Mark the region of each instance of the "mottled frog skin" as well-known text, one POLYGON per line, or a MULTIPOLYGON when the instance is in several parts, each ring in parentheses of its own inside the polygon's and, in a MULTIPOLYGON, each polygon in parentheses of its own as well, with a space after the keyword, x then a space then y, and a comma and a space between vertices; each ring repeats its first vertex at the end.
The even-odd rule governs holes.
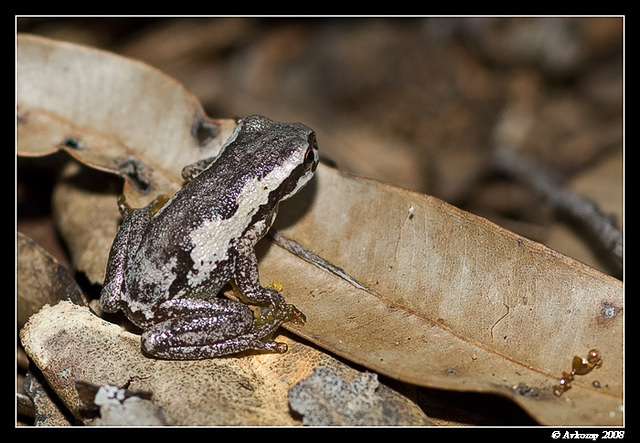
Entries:
POLYGON ((119 205, 124 219, 111 248, 100 304, 103 311, 114 312, 120 310, 143 331, 141 339, 143 352, 151 356, 169 359, 199 359, 216 357, 248 350, 286 351, 286 346, 268 338, 285 321, 303 322, 305 316, 292 305, 287 304, 279 291, 260 286, 257 260, 254 248, 257 241, 265 235, 275 219, 279 202, 293 195, 312 178, 318 162, 318 150, 314 131, 301 123, 279 123, 255 114, 242 119, 217 156, 186 167, 182 174, 189 182, 168 201, 156 201, 144 208, 130 210, 123 204, 119 205), (231 280, 242 303, 216 296, 221 288, 231 280), (259 307, 255 313, 247 304, 259 307))

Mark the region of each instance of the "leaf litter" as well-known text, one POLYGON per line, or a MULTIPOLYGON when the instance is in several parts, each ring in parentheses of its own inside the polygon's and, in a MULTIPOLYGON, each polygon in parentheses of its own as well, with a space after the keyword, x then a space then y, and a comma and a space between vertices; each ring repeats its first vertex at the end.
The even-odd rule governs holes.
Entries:
MULTIPOLYGON (((276 247, 266 247, 261 262, 262 277, 283 282, 286 300, 297 305, 310 319, 304 328, 288 328, 315 344, 374 371, 417 385, 447 389, 499 393, 515 401, 543 424, 622 424, 622 283, 543 246, 520 237, 489 222, 427 196, 320 167, 314 184, 294 204, 284 205, 278 220, 280 232, 344 271, 366 287, 360 289, 338 275, 327 273, 276 247), (587 378, 559 400, 552 391, 568 355, 582 354, 595 347, 602 350, 603 368, 599 371, 600 389, 593 388, 587 378), (617 316, 602 316, 602 304, 616 307, 617 316)), ((159 191, 176 190, 178 166, 190 162, 176 153, 188 152, 190 157, 202 155, 201 143, 217 148, 224 138, 193 137, 193 115, 201 112, 196 100, 178 87, 170 99, 187 104, 174 111, 171 149, 147 150, 160 138, 140 139, 138 135, 157 129, 157 118, 118 127, 102 128, 101 119, 73 120, 80 110, 48 91, 41 91, 26 77, 20 77, 27 87, 18 90, 19 155, 45 155, 51 151, 38 151, 41 146, 65 150, 86 165, 125 176, 125 194, 131 203, 151 200, 159 191), (149 187, 131 186, 133 173, 124 174, 120 165, 133 154, 146 168, 149 187), (63 136, 60 128, 73 128, 63 136)), ((97 51, 26 36, 19 37, 18 75, 36 70, 46 53, 47 74, 56 78, 54 55, 60 56, 60 68, 77 58, 83 71, 97 68, 101 79, 114 70, 142 70, 144 75, 158 75, 137 63, 97 51), (109 63, 88 63, 94 56, 109 63)), ((88 218, 78 217, 73 229, 91 230, 88 218)), ((121 109, 126 95, 111 99, 121 109)), ((154 97, 153 87, 144 97, 133 96, 140 101, 154 97)), ((107 249, 93 251, 96 255, 106 257, 107 249)), ((60 92, 70 89, 63 81, 60 92)), ((83 91, 75 84, 71 91, 83 91)))

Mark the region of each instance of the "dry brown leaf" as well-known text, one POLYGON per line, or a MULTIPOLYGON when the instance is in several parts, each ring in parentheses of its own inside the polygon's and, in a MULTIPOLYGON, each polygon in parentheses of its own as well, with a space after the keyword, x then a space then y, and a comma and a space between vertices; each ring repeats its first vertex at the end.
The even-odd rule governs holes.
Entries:
MULTIPOLYGON (((283 282, 285 298, 299 307, 308 316, 308 323, 293 331, 327 349, 378 372, 411 383, 438 388, 497 393, 513 399, 541 423, 559 425, 620 425, 623 418, 623 287, 622 282, 434 198, 376 182, 348 176, 321 165, 313 183, 299 196, 283 205, 277 222, 283 233, 342 268, 365 287, 359 287, 299 259, 283 249, 272 245, 261 258, 262 280, 283 282), (585 356, 592 347, 600 350, 604 366, 576 379, 572 388, 559 398, 552 393, 564 370, 570 370, 573 355, 585 356)), ((162 123, 152 118, 131 127, 100 128, 100 135, 123 143, 127 152, 149 168, 150 191, 140 201, 152 199, 157 191, 176 188, 180 167, 190 162, 179 155, 183 145, 193 146, 192 123, 204 119, 190 99, 190 106, 171 108, 166 119, 183 122, 164 150, 147 150, 156 137, 131 144, 127 140, 136 138, 125 131, 151 133, 162 123), (176 163, 170 171, 160 165, 176 163)), ((105 63, 87 63, 97 52, 35 39, 19 40, 19 84, 23 82, 21 62, 21 47, 26 40, 36 58, 59 52, 64 67, 68 56, 85 69, 118 64, 116 77, 107 82, 117 91, 127 69, 144 70, 141 65, 99 52, 105 63)), ((46 95, 23 103, 18 92, 19 112, 26 115, 18 136, 29 141, 28 122, 44 108, 48 112, 46 95)), ((153 91, 113 96, 121 109, 150 109, 143 101, 153 98, 153 91)), ((107 145, 96 144, 94 157, 108 164, 102 169, 114 170, 107 145)), ((63 103, 73 109, 85 96, 76 83, 66 93, 77 97, 63 103)), ((81 134, 95 132, 94 122, 72 121, 81 134)), ((46 124, 43 131, 55 132, 56 125, 46 124)), ((96 160, 78 159, 95 167, 96 160)), ((50 140, 60 143, 58 133, 50 140)), ((132 89, 142 86, 133 81, 132 89)), ((171 99, 184 102, 178 95, 171 99)))
POLYGON ((346 271, 367 289, 361 289, 328 273, 313 272, 313 266, 273 245, 262 259, 263 279, 278 279, 283 285, 286 299, 306 313, 308 320, 303 327, 286 327, 321 346, 373 370, 407 382, 438 388, 499 393, 514 399, 537 420, 545 424, 604 425, 622 424, 623 364, 623 283, 572 259, 432 197, 349 175, 324 167, 318 170, 315 195, 302 195, 300 200, 311 202, 291 225, 280 231, 346 271), (558 399, 552 392, 564 370, 570 370, 573 355, 584 356, 593 348, 600 350, 605 360, 603 367, 575 380, 572 389, 558 399), (591 385, 597 380, 600 388, 591 385))
MULTIPOLYGON (((301 425, 300 421, 292 416, 288 404, 288 392, 295 384, 309 376, 315 367, 329 368, 349 381, 361 374, 330 356, 283 336, 276 338, 288 344, 290 350, 285 354, 267 354, 195 361, 174 361, 151 359, 143 356, 140 351, 140 337, 98 318, 86 308, 60 301, 56 306, 47 306, 32 317, 20 333, 25 349, 63 402, 76 417, 81 417, 84 406, 76 387, 76 381, 97 385, 127 386, 132 391, 151 392, 153 403, 161 408, 171 424, 187 426, 211 426, 220 425, 250 426, 301 425)), ((423 425, 431 423, 420 408, 390 388, 380 385, 378 393, 394 411, 401 413, 397 419, 404 425, 423 425)))
POLYGON ((109 250, 117 232, 121 217, 117 205, 117 199, 113 182, 105 179, 106 175, 72 162, 62 170, 52 192, 52 205, 55 224, 69 252, 71 261, 76 271, 83 272, 91 283, 102 285, 107 263, 108 255, 104 253, 109 250))
POLYGON ((17 318, 17 328, 22 328, 30 316, 46 304, 53 304, 63 299, 69 299, 78 304, 85 304, 84 295, 69 272, 44 250, 24 234, 17 232, 16 246, 17 318))

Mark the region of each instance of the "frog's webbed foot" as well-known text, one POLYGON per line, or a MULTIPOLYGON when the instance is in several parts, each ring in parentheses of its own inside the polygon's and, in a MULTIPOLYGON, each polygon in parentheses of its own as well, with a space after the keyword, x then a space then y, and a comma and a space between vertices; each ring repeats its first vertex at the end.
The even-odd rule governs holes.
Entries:
POLYGON ((256 328, 274 322, 278 322, 282 323, 287 322, 291 322, 297 325, 303 325, 306 321, 306 316, 292 304, 284 304, 284 306, 277 308, 273 308, 261 311, 259 316, 256 320, 256 328))
MULTIPOLYGON (((306 320, 305 315, 292 304, 285 304, 283 308, 274 308, 262 310, 255 320, 254 325, 254 330, 260 335, 269 336, 275 332, 284 322, 291 322, 298 325, 302 325, 306 320)), ((286 343, 272 341, 264 342, 264 350, 272 352, 283 353, 287 352, 288 348, 286 343)))
POLYGON ((242 303, 263 307, 261 308, 272 310, 283 310, 287 306, 284 298, 279 290, 272 287, 264 287, 257 285, 250 288, 243 288, 236 284, 232 284, 236 296, 242 303))
POLYGON ((297 325, 303 325, 306 321, 306 316, 292 304, 287 304, 286 307, 287 310, 286 315, 286 320, 293 323, 297 325))

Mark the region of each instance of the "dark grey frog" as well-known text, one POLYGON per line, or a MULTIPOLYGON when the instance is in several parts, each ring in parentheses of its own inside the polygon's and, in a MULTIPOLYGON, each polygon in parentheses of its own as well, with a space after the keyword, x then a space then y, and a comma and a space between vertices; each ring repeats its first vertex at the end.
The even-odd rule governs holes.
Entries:
POLYGON ((304 322, 304 315, 292 305, 286 303, 279 291, 260 286, 255 245, 267 232, 275 219, 279 202, 292 196, 312 178, 319 159, 315 133, 302 123, 279 123, 257 115, 243 118, 217 156, 186 167, 182 175, 191 180, 168 201, 156 202, 144 208, 129 210, 121 203, 124 220, 111 248, 100 305, 107 313, 122 310, 133 323, 143 329, 142 350, 152 356, 170 359, 199 359, 216 357, 248 350, 286 351, 286 345, 272 341, 270 337, 284 321, 304 322), (217 297, 219 290, 231 280, 242 303, 217 297), (262 307, 258 316, 245 303, 262 307))

